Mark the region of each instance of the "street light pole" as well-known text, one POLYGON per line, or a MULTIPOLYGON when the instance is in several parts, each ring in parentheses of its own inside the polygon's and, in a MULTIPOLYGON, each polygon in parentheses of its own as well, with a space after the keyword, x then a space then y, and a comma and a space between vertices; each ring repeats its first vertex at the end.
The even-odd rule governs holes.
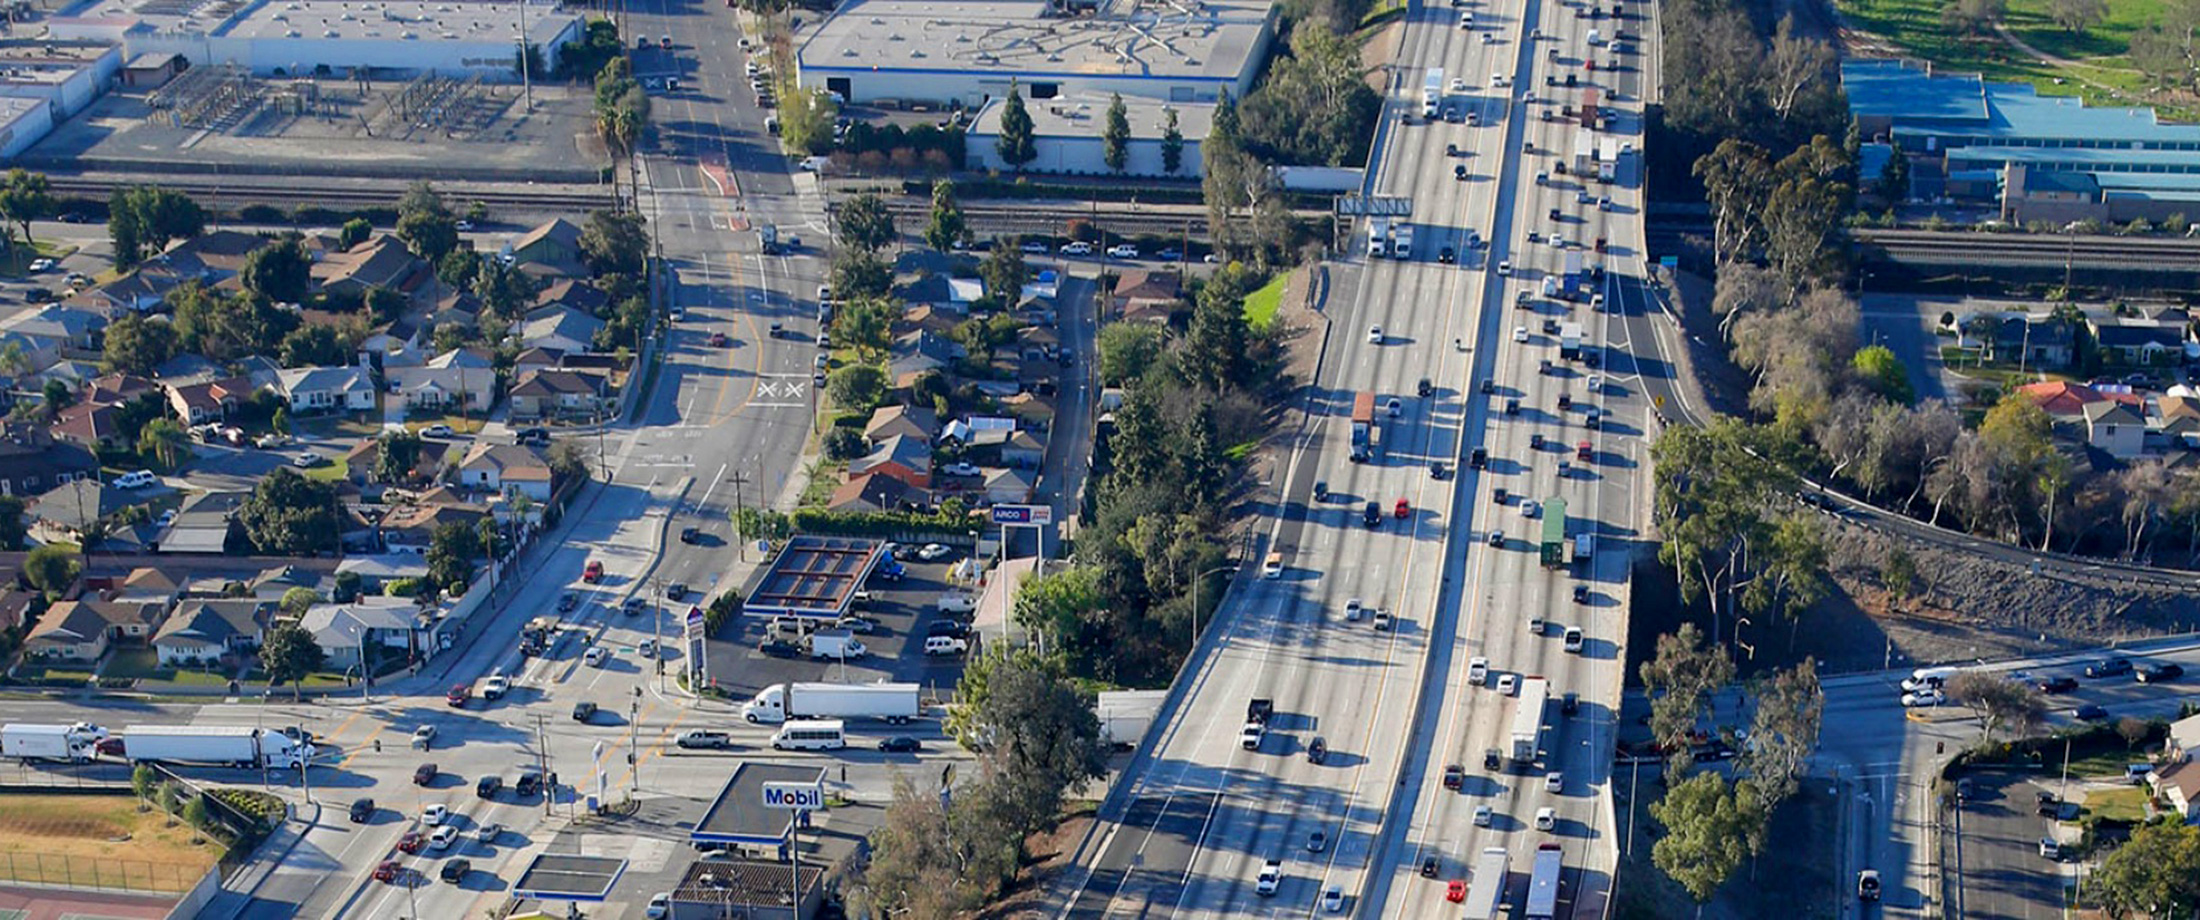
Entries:
POLYGON ((1219 572, 1236 569, 1236 563, 1232 563, 1211 568, 1196 575, 1193 580, 1191 600, 1192 600, 1190 641, 1187 652, 1188 658, 1196 649, 1200 634, 1198 625, 1200 612, 1198 598, 1200 585, 1206 576, 1219 572))

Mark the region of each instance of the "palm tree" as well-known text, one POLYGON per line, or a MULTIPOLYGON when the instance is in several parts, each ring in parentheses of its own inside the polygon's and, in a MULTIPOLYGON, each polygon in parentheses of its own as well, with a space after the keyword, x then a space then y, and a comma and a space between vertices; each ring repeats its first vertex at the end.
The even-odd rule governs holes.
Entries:
POLYGON ((150 419, 142 428, 138 441, 139 453, 149 455, 164 469, 175 469, 188 445, 188 435, 178 423, 168 418, 150 419))

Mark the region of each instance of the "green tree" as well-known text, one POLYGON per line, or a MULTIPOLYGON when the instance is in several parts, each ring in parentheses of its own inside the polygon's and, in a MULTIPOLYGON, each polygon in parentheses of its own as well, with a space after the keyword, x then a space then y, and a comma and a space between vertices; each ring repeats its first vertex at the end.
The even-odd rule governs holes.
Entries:
POLYGON ((893 242, 898 236, 892 215, 882 198, 875 193, 863 192, 844 200, 837 209, 834 216, 835 237, 842 245, 873 254, 893 242))
POLYGON ((27 538, 27 526, 22 518, 27 506, 21 497, 10 495, 0 495, 0 551, 17 552, 24 550, 27 538))
POLYGON ((312 588, 303 586, 295 586, 285 591, 279 602, 279 608, 284 614, 295 617, 302 616, 311 606, 322 601, 319 593, 312 588))
POLYGON ((1763 216, 1775 182, 1769 154, 1763 147, 1745 140, 1729 138, 1694 163, 1692 172, 1701 181, 1712 212, 1714 253, 1721 264, 1746 257, 1763 245, 1763 216))
POLYGON ((877 360, 884 356, 892 341, 892 325, 900 314, 899 306, 890 301, 874 297, 844 300, 836 307, 831 325, 834 340, 857 351, 865 360, 877 360))
POLYGON ((1807 657, 1792 668, 1781 669, 1757 686, 1749 740, 1739 762, 1763 797, 1768 811, 1795 792, 1809 755, 1815 750, 1822 726, 1825 701, 1814 659, 1807 657))
POLYGON ((349 349, 334 326, 316 324, 299 326, 283 337, 278 348, 278 357, 284 367, 297 368, 347 364, 349 356, 349 349))
POLYGON ((979 656, 974 665, 985 672, 974 687, 966 674, 962 688, 966 717, 951 724, 959 741, 976 750, 1001 786, 998 803, 1004 823, 1019 847, 1026 835, 1057 820, 1066 791, 1105 775, 1106 752, 1099 738, 1099 726, 1090 695, 1078 689, 1054 664, 1026 651, 1003 651, 979 656))
POLYGON ((297 555, 334 552, 337 548, 340 522, 335 492, 330 484, 307 479, 287 467, 278 467, 259 481, 251 494, 241 504, 235 516, 247 538, 259 553, 270 555, 297 555))
POLYGON ((1115 322, 1102 327, 1097 338, 1100 377, 1103 384, 1121 386, 1144 377, 1161 357, 1165 344, 1165 334, 1159 326, 1145 323, 1115 322))
POLYGON ((173 312, 173 320, 181 351, 199 354, 218 362, 230 362, 254 355, 264 355, 277 351, 279 342, 298 322, 295 315, 275 308, 269 303, 242 292, 227 296, 194 284, 186 284, 169 293, 166 299, 173 312))
POLYGON ((240 280, 246 290, 268 300, 284 303, 303 303, 309 290, 312 257, 306 250, 301 238, 292 235, 260 247, 247 256, 240 274, 240 280))
POLYGON ((1678 761, 1685 762, 1690 746, 1690 738, 1701 716, 1708 710, 1711 695, 1733 681, 1737 666, 1722 648, 1705 645, 1702 632, 1692 623, 1683 622, 1675 632, 1657 637, 1653 659, 1639 666, 1638 673, 1652 702, 1650 727, 1656 740, 1678 761))
MULTIPOLYGON (((20 229, 24 242, 33 244, 32 225, 34 221, 47 219, 57 212, 59 204, 51 192, 50 183, 44 174, 13 168, 7 172, 4 183, 0 183, 0 218, 13 223, 20 229)), ((12 238, 0 232, 0 245, 13 246, 12 238)))
POLYGON ((157 466, 166 470, 175 470, 191 456, 190 438, 179 422, 167 418, 155 418, 144 423, 136 440, 139 454, 149 459, 157 466))
POLYGON ((417 434, 410 431, 386 429, 379 435, 372 475, 377 482, 388 484, 401 483, 410 480, 419 460, 422 442, 417 434))
POLYGON ((455 595, 462 595, 472 579, 475 560, 483 555, 484 546, 477 531, 463 523, 453 522, 440 525, 432 536, 427 558, 429 581, 439 588, 455 595))
POLYGON ((836 295, 845 300, 884 299, 891 294, 893 279, 892 268, 876 253, 853 248, 843 248, 834 255, 831 266, 829 284, 836 295))
POLYGON ((2190 917, 2200 910, 2200 827, 2177 822, 2146 823, 2134 830, 2127 842, 2108 854, 2092 877, 2097 895, 2110 916, 2122 919, 2142 915, 2155 918, 2190 917))
POLYGON ((1898 602, 1907 598, 1916 590, 1919 574, 1914 557, 1899 545, 1889 549, 1882 568, 1882 580, 1889 592, 1898 602))
POLYGON ((270 629, 258 655, 261 667, 267 675, 269 688, 287 683, 292 685, 294 700, 299 699, 302 680, 323 669, 326 653, 307 630, 293 622, 285 622, 270 629))
POLYGON ((628 59, 623 56, 616 56, 609 59, 595 77, 594 109, 597 134, 619 156, 631 155, 647 128, 650 111, 650 101, 640 85, 632 76, 628 59))
POLYGON ((176 781, 162 781, 157 788, 156 795, 159 806, 163 812, 169 815, 175 815, 180 809, 181 796, 180 787, 176 781))
POLYGON ((1248 352, 1251 335, 1244 313, 1244 297, 1251 286, 1250 271, 1241 264, 1233 262, 1217 272, 1200 291, 1183 347, 1182 371, 1196 384, 1218 393, 1250 382, 1252 365, 1248 352))
POLYGON ((1036 158, 1035 125, 1027 110, 1016 80, 1012 78, 1004 101, 999 135, 996 141, 996 152, 1003 162, 1007 163, 1020 174, 1024 166, 1036 158))
POLYGON ((140 763, 133 768, 131 775, 132 792, 141 800, 141 804, 149 806, 159 783, 158 775, 151 765, 140 763))
POLYGON ((102 369, 108 372, 150 376, 153 370, 176 355, 178 344, 175 328, 169 322, 154 322, 132 312, 117 317, 105 330, 102 351, 102 369))
POLYGON ((50 598, 60 596, 75 580, 82 567, 78 548, 72 544, 50 543, 32 549, 23 560, 23 571, 30 584, 50 598))
POLYGON ((170 242, 203 234, 207 218, 205 211, 185 194, 151 186, 116 188, 109 197, 109 228, 116 266, 123 268, 133 267, 149 255, 164 251, 170 242))
POLYGON ((62 410, 75 403, 76 396, 67 383, 59 379, 47 379, 42 388, 43 408, 49 421, 62 410))
POLYGON ((459 240, 455 217, 438 191, 425 179, 413 183, 401 199, 398 208, 397 233, 415 255, 437 265, 448 253, 457 248, 459 240))
POLYGON ((373 224, 365 217, 353 217, 341 226, 338 236, 338 245, 340 249, 347 250, 369 239, 373 232, 373 224))
POLYGON ((821 447, 827 459, 838 462, 844 462, 862 456, 871 449, 863 434, 848 426, 836 425, 826 430, 821 439, 821 447))
POLYGON ((1101 610, 1105 603, 1099 580, 1101 572, 1094 566, 1074 565, 1026 582, 1015 598, 1013 615, 1017 623, 1044 636, 1068 636, 1082 631, 1081 621, 1101 610))
POLYGON ((1883 164, 1879 177, 1879 191, 1882 199, 1890 208, 1908 199, 1911 186, 1911 168, 1907 155, 1898 144, 1893 144, 1887 161, 1883 164))
POLYGON ((884 371, 876 365, 857 363, 834 370, 827 379, 827 391, 836 404, 848 411, 862 413, 874 409, 885 396, 888 382, 884 371))
POLYGON ((958 242, 963 240, 968 234, 967 221, 957 199, 953 181, 944 178, 935 181, 933 187, 931 212, 924 236, 927 245, 936 251, 947 252, 958 242))
POLYGON ((591 212, 583 229, 580 243, 584 257, 592 271, 599 275, 613 274, 640 277, 646 269, 650 243, 643 217, 637 212, 617 212, 599 209, 591 212))
POLYGON ((1179 172, 1183 164, 1184 139, 1179 126, 1177 110, 1171 107, 1164 110, 1164 128, 1160 144, 1160 150, 1164 172, 1172 176, 1179 172))
POLYGON ((204 794, 190 796, 183 806, 181 816, 185 824, 197 831, 206 832, 211 829, 211 820, 204 798, 204 794))
POLYGON ((834 142, 832 131, 838 109, 824 89, 795 87, 790 86, 778 95, 781 101, 778 113, 781 124, 781 138, 789 150, 802 155, 821 155, 830 151, 834 142))
POLYGON ((1876 392, 1890 401, 1904 405, 1913 404, 1915 397, 1904 366, 1889 348, 1881 345, 1872 345, 1858 350, 1852 359, 1852 367, 1863 381, 1876 392))
POLYGON ((2005 675, 1976 670, 1967 670, 1958 673, 1945 682, 1943 689, 1950 702, 1970 709, 1979 720, 1982 740, 1991 740, 1999 729, 2006 728, 2019 737, 2029 734, 2043 722, 2046 714, 2045 702, 2036 689, 2025 683, 2008 679, 2005 675))
POLYGON ((937 794, 918 791, 907 776, 896 774, 893 798, 878 829, 871 834, 872 858, 865 871, 865 890, 874 901, 875 915, 918 920, 946 920, 983 906, 999 886, 997 880, 1014 870, 1014 848, 1006 845, 1006 834, 990 826, 990 779, 958 790, 959 807, 951 813, 937 794))
POLYGON ((1125 104, 1120 94, 1115 93, 1107 110, 1102 134, 1103 148, 1103 161, 1111 171, 1122 173, 1127 166, 1128 148, 1131 133, 1125 104))
MULTIPOLYGON (((1756 446, 1761 437, 1755 428, 1724 420, 1703 429, 1675 425, 1664 430, 1652 447, 1655 473, 1653 516, 1663 537, 1659 558, 1676 573, 1682 598, 1691 602, 1701 596, 1709 603, 1715 630, 1740 607, 1741 597, 1758 571, 1778 563, 1760 551, 1774 546, 1774 526, 1764 513, 1775 495, 1791 493, 1792 475, 1764 458, 1769 452, 1756 446)), ((1808 541, 1797 541, 1796 548, 1810 549, 1808 541)))
POLYGON ((996 240, 994 246, 979 263, 978 272, 987 294, 1009 309, 1015 307, 1020 300, 1023 287, 1030 279, 1030 271, 1021 249, 1003 238, 996 240))
POLYGON ((1699 904, 1707 902, 1751 853, 1750 840, 1760 835, 1768 816, 1747 779, 1731 785, 1720 774, 1705 770, 1672 785, 1664 797, 1648 806, 1650 813, 1668 832, 1655 843, 1652 853, 1654 864, 1684 887, 1699 904))

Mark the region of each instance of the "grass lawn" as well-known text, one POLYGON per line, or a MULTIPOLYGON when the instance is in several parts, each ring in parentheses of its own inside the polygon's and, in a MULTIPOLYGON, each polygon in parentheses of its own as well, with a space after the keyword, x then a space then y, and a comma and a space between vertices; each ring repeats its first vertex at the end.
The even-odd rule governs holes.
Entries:
POLYGON ((1254 331, 1265 331, 1272 323, 1278 311, 1290 273, 1286 272, 1278 275, 1265 285, 1247 296, 1244 306, 1245 315, 1248 323, 1254 331))
POLYGON ((221 857, 220 846, 210 843, 192 844, 194 832, 155 809, 140 814, 136 798, 125 796, 64 795, 8 795, 0 799, 0 855, 0 878, 39 884, 69 884, 169 890, 185 890, 221 857))
MULTIPOLYGON (((2142 751, 2115 748, 2074 759, 2069 764, 2070 776, 2090 779, 2121 778, 2128 764, 2144 762, 2147 757, 2142 751)), ((2059 765, 2050 763, 2051 769, 2059 769, 2059 765)))
POLYGON ((481 417, 469 417, 429 411, 422 412, 407 412, 405 418, 409 428, 416 433, 423 428, 438 424, 446 425, 456 434, 476 434, 486 426, 486 419, 481 417))
POLYGON ((2131 787, 2087 793, 2084 803, 2085 809, 2101 819, 2135 824, 2145 820, 2147 795, 2141 787, 2131 787))
POLYGON ((337 482, 349 477, 348 461, 342 457, 335 457, 328 463, 299 471, 306 479, 327 482, 337 482))
POLYGON ((1993 35, 1973 40, 1954 35, 1940 25, 1940 0, 1837 0, 1838 9, 1856 26, 1948 71, 1981 73, 1987 81, 2029 83, 2045 96, 2080 96, 2090 105, 2153 105, 2166 117, 2189 119, 2194 113, 2180 106, 2152 103, 2146 98, 2141 79, 2124 58, 2132 33, 2162 15, 2166 0, 2108 0, 2108 18, 2081 34, 2069 33, 2048 18, 2049 0, 2010 0, 2004 22, 2015 36, 2043 53, 2081 63, 2064 68, 2040 62, 1993 35))
POLYGON ((169 670, 160 665, 156 651, 149 648, 120 648, 112 652, 102 673, 106 677, 141 679, 162 679, 169 670))
POLYGON ((15 669, 15 676, 25 680, 54 680, 88 682, 93 678, 92 672, 77 666, 51 667, 33 664, 25 664, 15 669))

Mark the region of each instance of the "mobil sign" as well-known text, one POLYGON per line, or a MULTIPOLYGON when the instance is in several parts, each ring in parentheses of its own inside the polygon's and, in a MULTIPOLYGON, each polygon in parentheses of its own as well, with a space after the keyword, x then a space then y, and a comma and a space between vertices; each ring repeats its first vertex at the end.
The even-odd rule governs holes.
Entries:
POLYGON ((768 808, 814 811, 824 810, 824 800, 821 783, 783 782, 770 782, 762 785, 762 804, 768 808))

